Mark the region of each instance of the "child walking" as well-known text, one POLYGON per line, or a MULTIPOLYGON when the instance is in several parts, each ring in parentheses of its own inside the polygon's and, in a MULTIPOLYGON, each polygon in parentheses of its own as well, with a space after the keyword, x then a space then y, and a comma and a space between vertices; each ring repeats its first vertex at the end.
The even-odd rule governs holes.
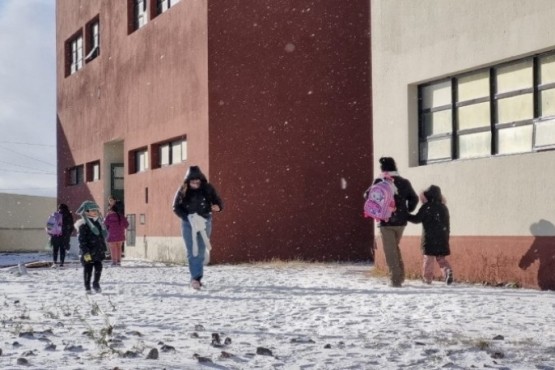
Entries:
POLYGON ((76 212, 82 218, 75 223, 75 227, 78 233, 78 238, 81 255, 81 262, 84 268, 84 282, 86 293, 91 294, 91 280, 93 278, 92 287, 97 293, 101 293, 100 280, 103 266, 102 261, 104 260, 107 249, 105 239, 108 234, 102 223, 99 206, 95 203, 91 201, 84 201, 76 212))
POLYGON ((447 286, 453 282, 453 275, 451 267, 446 258, 450 253, 449 241, 450 229, 450 224, 449 213, 445 199, 442 195, 440 187, 432 184, 428 189, 423 192, 420 196, 422 204, 416 215, 408 214, 408 221, 415 223, 423 223, 423 230, 421 244, 422 251, 424 255, 423 260, 423 281, 428 284, 431 284, 433 278, 434 260, 436 260, 442 270, 443 276, 447 286))

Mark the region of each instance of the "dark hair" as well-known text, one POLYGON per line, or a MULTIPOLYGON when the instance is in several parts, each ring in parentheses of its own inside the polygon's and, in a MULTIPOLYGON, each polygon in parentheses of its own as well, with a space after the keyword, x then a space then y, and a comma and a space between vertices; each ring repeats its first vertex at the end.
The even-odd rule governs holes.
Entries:
POLYGON ((68 214, 70 213, 69 208, 66 204, 62 203, 61 202, 58 206, 58 210, 63 213, 68 213, 68 214))
POLYGON ((384 172, 388 172, 397 171, 397 167, 395 161, 392 157, 381 157, 379 160, 380 166, 382 171, 384 172))

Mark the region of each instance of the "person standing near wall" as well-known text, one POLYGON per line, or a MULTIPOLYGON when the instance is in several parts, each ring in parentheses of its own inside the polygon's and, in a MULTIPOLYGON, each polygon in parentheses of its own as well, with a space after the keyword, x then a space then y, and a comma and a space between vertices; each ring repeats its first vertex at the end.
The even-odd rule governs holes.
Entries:
POLYGON ((84 270, 84 283, 87 294, 91 294, 91 279, 93 279, 92 287, 97 293, 101 293, 100 281, 103 265, 102 261, 104 260, 107 249, 105 239, 108 233, 103 224, 101 218, 99 205, 92 201, 84 201, 79 208, 76 213, 83 217, 75 223, 75 227, 78 232, 78 237, 81 254, 81 260, 84 270), (94 271, 94 279, 93 276, 93 269, 94 271))
POLYGON ((73 217, 67 205, 61 202, 58 207, 58 211, 62 217, 61 234, 57 235, 50 235, 50 241, 53 252, 53 267, 58 267, 58 256, 59 254, 60 262, 59 266, 61 269, 64 265, 66 254, 70 247, 70 238, 73 231, 73 217))
MULTIPOLYGON (((117 199, 114 195, 110 195, 108 199, 108 209, 106 213, 108 216, 108 213, 112 207, 116 207, 113 209, 119 214, 125 216, 124 204, 122 200, 117 199)), ((125 241, 124 239, 121 243, 121 249, 120 258, 125 257, 125 241)))
POLYGON ((386 262, 388 266, 392 287, 401 287, 405 279, 404 265, 399 245, 402 236, 407 223, 407 217, 408 213, 414 211, 418 203, 418 197, 409 180, 404 178, 399 175, 396 164, 393 158, 389 157, 382 157, 379 161, 382 174, 373 183, 383 181, 386 176, 390 176, 393 180, 394 184, 397 189, 395 196, 395 210, 387 221, 380 221, 379 225, 386 262))
POLYGON ((121 211, 115 202, 110 208, 105 218, 104 223, 108 232, 108 236, 106 240, 109 244, 112 264, 112 266, 121 266, 122 246, 125 240, 125 234, 126 230, 129 225, 125 216, 119 212, 121 211))
POLYGON ((202 285, 201 280, 203 277, 203 267, 205 263, 205 257, 209 243, 212 227, 212 212, 220 212, 223 208, 222 202, 214 187, 209 182, 198 166, 192 166, 188 169, 183 183, 178 189, 174 198, 173 207, 173 211, 181 220, 182 235, 184 239, 191 278, 191 287, 198 290, 202 285))

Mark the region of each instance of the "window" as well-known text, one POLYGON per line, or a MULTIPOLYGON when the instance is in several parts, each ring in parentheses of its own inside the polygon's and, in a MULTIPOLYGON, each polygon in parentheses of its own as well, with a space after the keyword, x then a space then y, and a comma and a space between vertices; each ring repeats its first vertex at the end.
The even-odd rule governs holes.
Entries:
POLYGON ((156 162, 156 168, 163 167, 175 164, 179 164, 187 159, 187 143, 186 139, 179 139, 161 143, 154 146, 157 150, 158 158, 154 160, 156 162))
POLYGON ((126 216, 129 224, 128 228, 126 230, 126 243, 125 241, 126 246, 135 246, 136 242, 136 215, 134 214, 130 214, 126 216))
POLYGON ((138 172, 143 172, 149 169, 149 160, 148 151, 145 147, 144 149, 140 149, 135 151, 133 157, 134 155, 134 163, 135 167, 133 172, 137 173, 138 172))
POLYGON ((82 35, 79 31, 79 33, 71 39, 66 43, 66 53, 67 57, 66 66, 66 77, 75 73, 83 67, 83 40, 82 35))
POLYGON ((98 56, 100 52, 100 26, 98 17, 97 17, 89 23, 86 28, 87 36, 87 54, 85 57, 85 62, 90 62, 98 56))
POLYGON ((129 34, 141 28, 147 24, 147 0, 128 0, 129 34))
POLYGON ((100 180, 100 161, 97 161, 93 162, 87 163, 86 167, 87 177, 86 175, 87 182, 97 181, 100 180))
POLYGON ((83 165, 79 165, 81 166, 77 166, 69 168, 67 174, 68 172, 68 185, 73 186, 73 185, 77 185, 83 183, 83 165))
POLYGON ((156 13, 157 15, 161 14, 166 11, 180 1, 181 0, 156 0, 156 13))
POLYGON ((502 64, 425 84, 419 86, 419 163, 424 164, 448 160, 483 157, 498 155, 531 152, 547 149, 555 149, 555 53, 540 55, 502 64))

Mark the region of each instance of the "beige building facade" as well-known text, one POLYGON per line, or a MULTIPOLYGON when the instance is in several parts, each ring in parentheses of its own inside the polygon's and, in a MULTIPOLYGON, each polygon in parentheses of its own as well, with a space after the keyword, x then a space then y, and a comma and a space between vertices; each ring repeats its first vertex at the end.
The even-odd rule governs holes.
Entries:
MULTIPOLYGON (((401 175, 409 179, 418 193, 433 183, 440 186, 447 199, 451 217, 451 258, 456 280, 496 284, 515 283, 522 286, 555 289, 555 202, 551 189, 555 187, 555 72, 555 2, 548 0, 429 0, 422 2, 389 0, 371 2, 374 168, 379 168, 377 161, 382 155, 396 158, 401 175)), ((419 275, 421 262, 420 243, 421 225, 408 225, 401 246, 408 275, 419 275)), ((376 265, 385 269, 383 254, 378 247, 376 265)), ((381 243, 378 229, 375 235, 379 247, 381 243)))
POLYGON ((11 194, 0 194, 0 208, 2 211, 0 218, 0 252, 27 252, 44 251, 49 243, 49 239, 45 231, 46 220, 51 213, 57 209, 56 198, 52 197, 45 197, 11 194))

